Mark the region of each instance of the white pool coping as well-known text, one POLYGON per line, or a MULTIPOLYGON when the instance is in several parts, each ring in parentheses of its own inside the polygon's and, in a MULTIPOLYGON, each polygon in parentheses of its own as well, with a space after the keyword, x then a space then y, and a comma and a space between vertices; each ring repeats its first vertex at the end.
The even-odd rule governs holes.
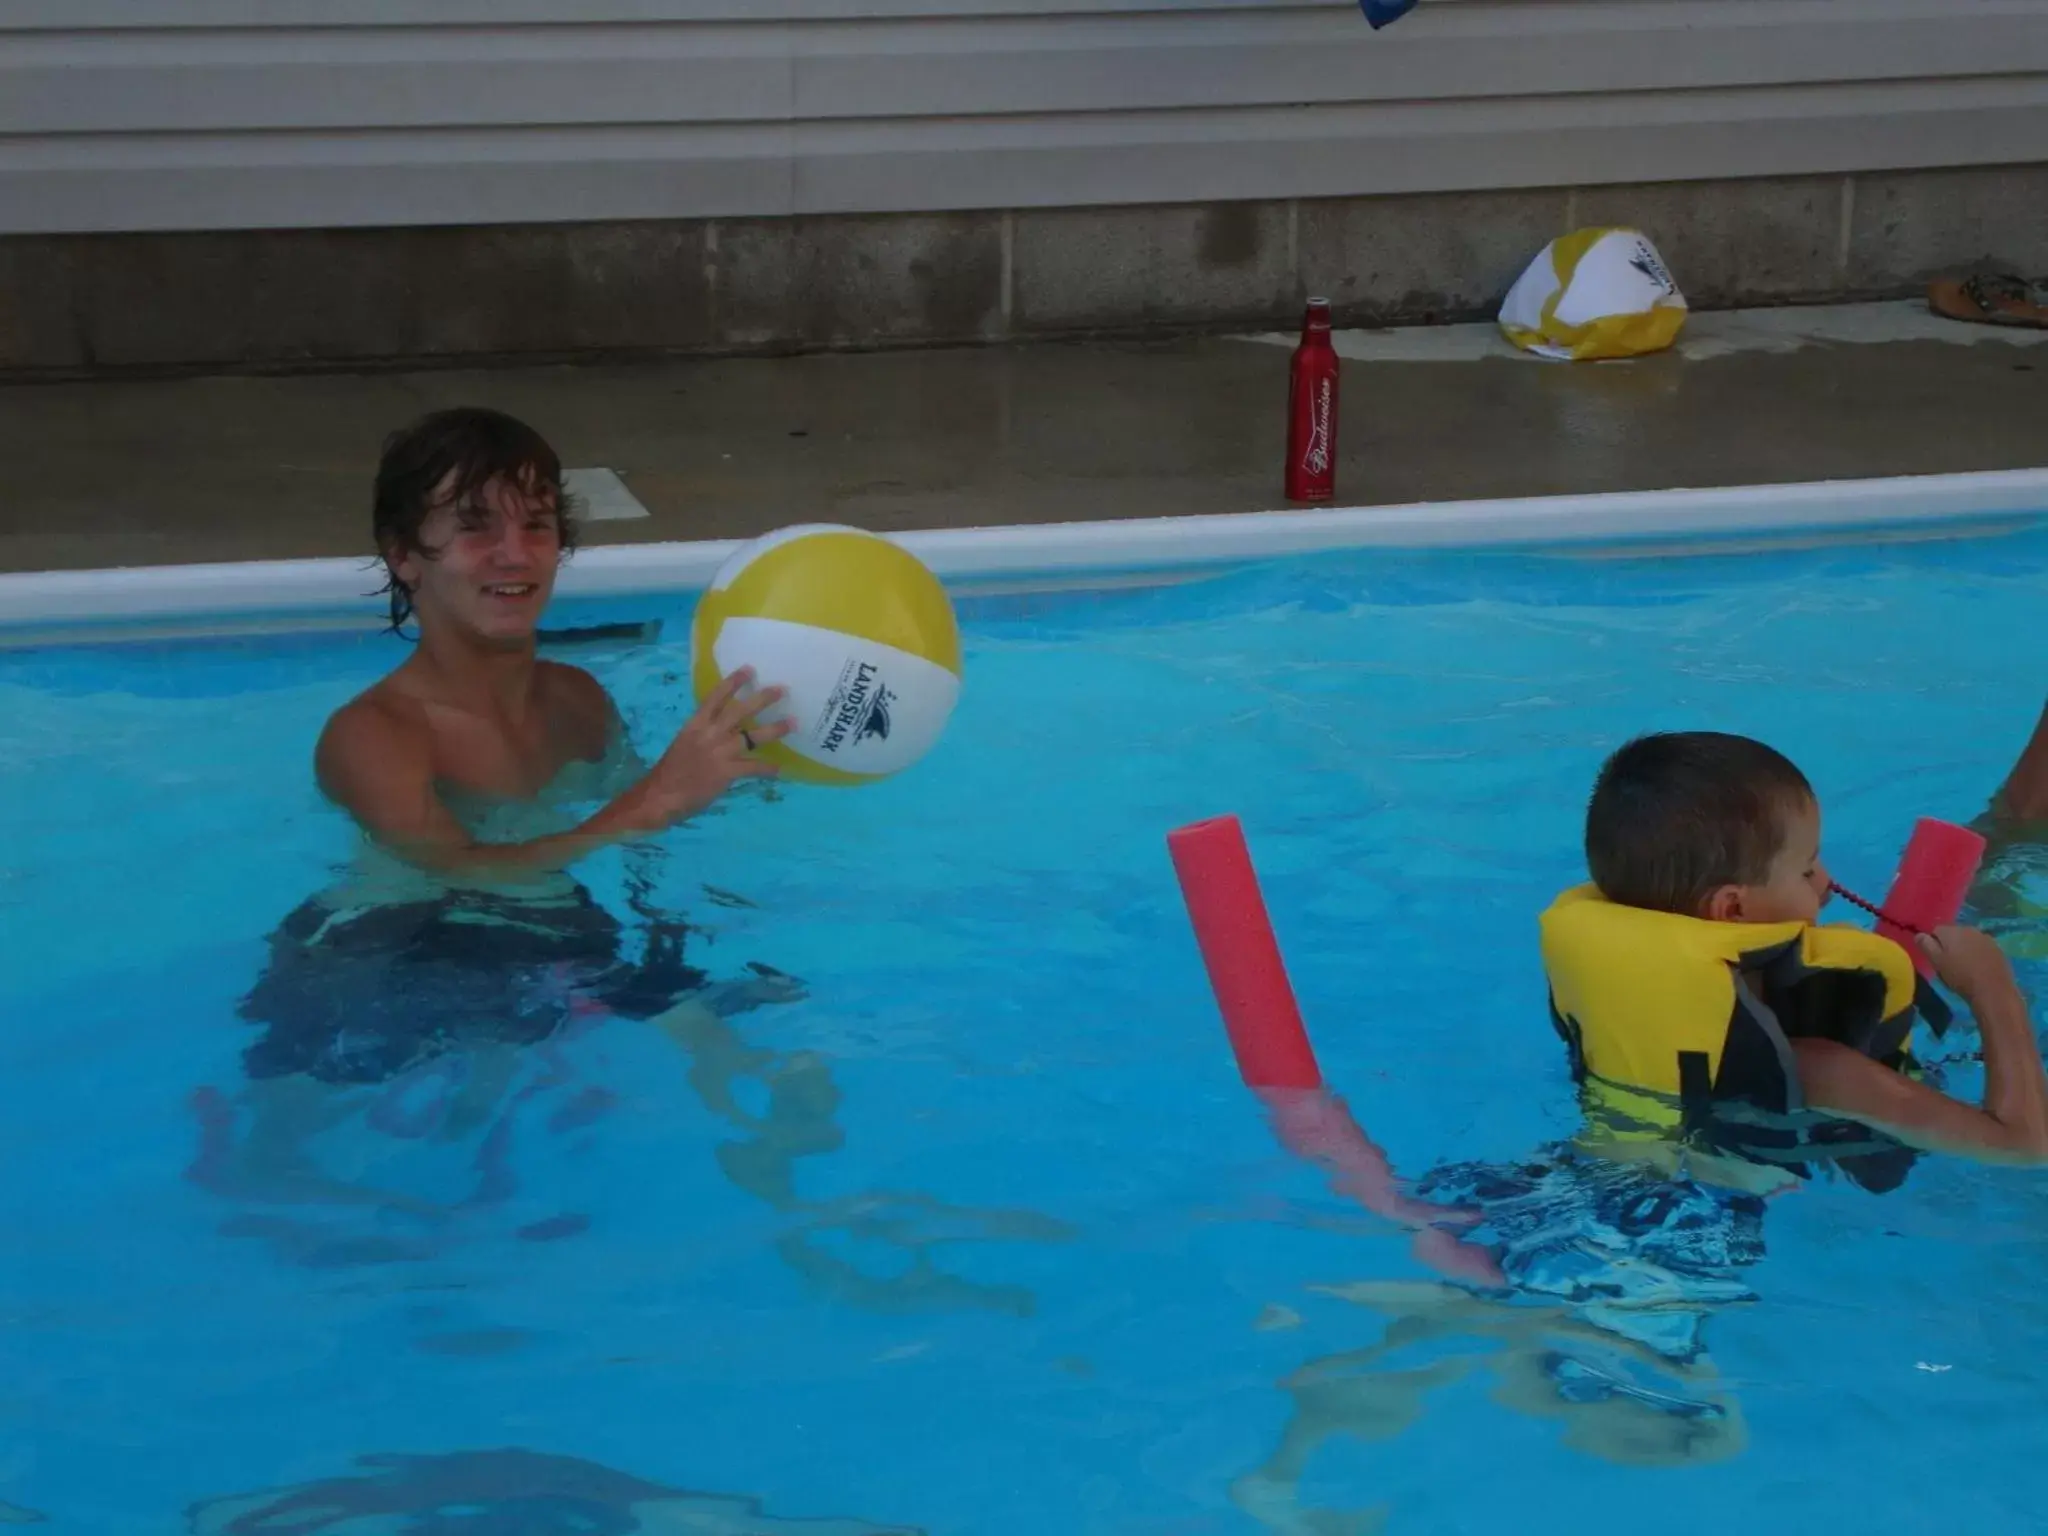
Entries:
MULTIPOLYGON (((1371 548, 1431 549, 1588 546, 1858 530, 1874 532, 2048 515, 2048 469, 1730 487, 928 530, 891 535, 948 580, 1069 576, 1196 568, 1323 551, 1371 548)), ((0 628, 177 619, 382 612, 382 601, 369 595, 377 581, 365 559, 333 558, 0 574, 0 628)), ((557 592, 564 598, 677 593, 700 590, 739 540, 606 545, 582 550, 565 566, 557 592)))

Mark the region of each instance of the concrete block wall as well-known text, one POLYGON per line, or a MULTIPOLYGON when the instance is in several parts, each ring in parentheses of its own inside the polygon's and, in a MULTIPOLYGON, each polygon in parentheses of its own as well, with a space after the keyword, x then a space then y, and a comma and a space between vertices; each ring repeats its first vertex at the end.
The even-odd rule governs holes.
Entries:
POLYGON ((1343 324, 1428 322, 1489 316, 1509 283, 1548 237, 1588 223, 1631 222, 1653 235, 1691 301, 1700 308, 1911 294, 1933 273, 1988 260, 2048 274, 2048 164, 1863 175, 1363 198, 959 213, 430 228, 8 237, 0 240, 0 376, 60 376, 132 371, 321 368, 945 345, 1092 334, 1165 334, 1293 325, 1305 293, 1328 293, 1343 324))

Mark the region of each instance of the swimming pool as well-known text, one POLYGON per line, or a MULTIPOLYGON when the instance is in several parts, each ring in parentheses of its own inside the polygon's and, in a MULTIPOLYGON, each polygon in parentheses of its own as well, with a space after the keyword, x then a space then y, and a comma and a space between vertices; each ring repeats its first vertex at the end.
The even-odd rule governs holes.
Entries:
MULTIPOLYGON (((2048 1191, 2039 1175, 1927 1161, 1890 1197, 1824 1181, 1770 1205, 1752 1301, 1708 1308, 1701 1360, 1679 1366, 1554 1304, 1478 1299, 1434 1279, 1392 1231, 1283 1152, 1235 1077, 1165 857, 1166 829, 1220 811, 1242 816, 1326 1072, 1404 1176, 1475 1158, 1512 1166, 1570 1131, 1574 1103, 1544 1011, 1534 915, 1579 870, 1578 819, 1599 757, 1636 730, 1699 725, 1753 732, 1792 754, 1822 790, 1832 867, 1853 888, 1880 889, 1915 815, 1974 816, 2039 711, 2048 529, 1990 539, 1829 546, 1760 556, 1318 553, 1161 588, 966 601, 968 688, 948 739, 913 775, 869 790, 739 797, 641 859, 613 851, 581 870, 598 902, 686 917, 695 961, 723 977, 756 960, 802 979, 808 994, 705 1027, 683 1048, 655 1028, 601 1018, 544 1048, 318 1099, 319 1132, 291 1145, 253 1140, 236 1005, 262 967, 266 934, 349 855, 349 837, 305 779, 319 721, 397 655, 394 642, 352 633, 37 647, 0 651, 0 785, 14 829, 0 855, 0 1155, 9 1171, 0 1205, 0 1498, 66 1532, 814 1533, 1560 1533, 1624 1521, 1670 1532, 2029 1529, 2048 1491, 2035 1425, 2048 1389, 2048 1191)), ((567 604, 556 622, 662 619, 659 639, 575 649, 619 695, 643 745, 681 722, 687 599, 567 604)), ((1977 1091, 1967 1032, 1944 1048, 1951 1086, 1977 1091)))

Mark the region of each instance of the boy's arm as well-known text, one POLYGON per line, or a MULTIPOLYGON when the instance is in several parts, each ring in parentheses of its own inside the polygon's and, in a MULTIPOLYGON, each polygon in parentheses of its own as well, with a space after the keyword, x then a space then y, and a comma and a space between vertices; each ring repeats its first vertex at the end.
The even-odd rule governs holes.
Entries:
POLYGON ((2032 735, 1994 799, 1994 813, 2024 822, 2048 819, 2048 707, 2044 709, 2032 735))
POLYGON ((480 843, 447 807, 435 782, 432 744, 423 733, 381 711, 358 704, 337 715, 323 734, 315 758, 320 788, 378 842, 424 870, 457 876, 485 874, 521 875, 561 869, 605 844, 638 834, 643 828, 613 803, 571 832, 515 843, 480 843))
POLYGON ((1878 1128, 1909 1145, 1999 1162, 2048 1163, 2048 1085, 2026 1005, 2004 957, 1988 935, 1952 926, 1920 939, 1942 979, 1969 1001, 1983 1041, 1986 1082, 1983 1106, 1971 1106, 1899 1074, 1845 1046, 1826 1041, 1794 1041, 1802 1088, 1810 1106, 1878 1128))
POLYGON ((382 844, 419 866, 438 873, 532 873, 560 869, 605 845, 660 831, 709 805, 739 777, 773 775, 775 768, 750 756, 743 727, 759 741, 779 739, 792 728, 788 719, 754 726, 754 716, 783 696, 780 689, 744 693, 753 676, 743 669, 714 689, 653 766, 572 831, 517 843, 479 843, 442 801, 435 779, 432 741, 423 729, 365 700, 348 705, 329 722, 315 753, 321 789, 382 844))

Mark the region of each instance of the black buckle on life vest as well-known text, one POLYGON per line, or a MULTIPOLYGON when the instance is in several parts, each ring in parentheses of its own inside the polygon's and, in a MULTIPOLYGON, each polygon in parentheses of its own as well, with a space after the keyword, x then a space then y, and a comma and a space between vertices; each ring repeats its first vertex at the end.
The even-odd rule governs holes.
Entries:
POLYGON ((1584 1083, 1587 1073, 1584 1054, 1582 1030, 1578 1023, 1558 1010, 1554 995, 1550 999, 1549 1011, 1554 1030, 1567 1047, 1571 1079, 1576 1084, 1584 1083))
POLYGON ((1916 1011, 1937 1039, 1943 1038, 1953 1022, 1953 1011, 1944 997, 1923 977, 1916 976, 1914 1003, 1916 1011))
POLYGON ((1680 1103, 1683 1127, 1688 1134, 1706 1129, 1714 1118, 1714 1094, 1710 1060, 1706 1052, 1680 1051, 1677 1055, 1680 1103))

